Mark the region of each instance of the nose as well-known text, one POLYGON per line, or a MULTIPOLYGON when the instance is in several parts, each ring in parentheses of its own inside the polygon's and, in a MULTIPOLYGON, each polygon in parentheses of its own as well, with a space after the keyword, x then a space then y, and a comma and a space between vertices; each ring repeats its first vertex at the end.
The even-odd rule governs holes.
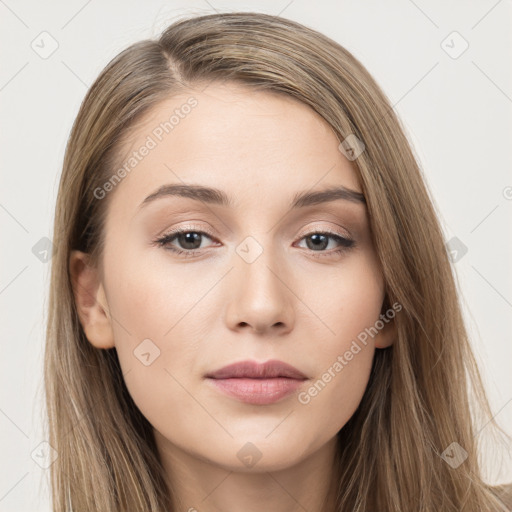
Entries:
POLYGON ((255 334, 282 335, 293 329, 294 318, 293 299, 294 295, 286 278, 286 273, 272 253, 264 250, 256 260, 249 263, 235 254, 235 268, 230 273, 228 294, 229 298, 226 310, 226 323, 231 330, 243 330, 250 331, 255 334))

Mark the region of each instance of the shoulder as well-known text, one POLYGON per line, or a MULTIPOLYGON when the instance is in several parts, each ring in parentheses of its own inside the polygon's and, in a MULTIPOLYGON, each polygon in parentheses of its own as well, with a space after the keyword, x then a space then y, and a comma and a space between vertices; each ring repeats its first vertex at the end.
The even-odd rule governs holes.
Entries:
POLYGON ((503 503, 509 510, 512 510, 512 483, 507 483, 509 484, 504 484, 490 487, 490 489, 503 503))

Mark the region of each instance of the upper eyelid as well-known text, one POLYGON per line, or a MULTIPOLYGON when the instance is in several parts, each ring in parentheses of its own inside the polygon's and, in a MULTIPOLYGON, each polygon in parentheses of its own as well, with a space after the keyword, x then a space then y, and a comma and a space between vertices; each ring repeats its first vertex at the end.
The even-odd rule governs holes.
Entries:
MULTIPOLYGON (((173 230, 165 231, 161 236, 163 237, 168 235, 179 234, 185 232, 194 232, 198 233, 205 234, 210 237, 215 238, 215 236, 211 232, 206 229, 202 228, 198 228, 191 226, 185 226, 173 230)), ((305 231, 302 237, 313 233, 322 233, 336 235, 340 236, 344 236, 344 234, 330 228, 323 229, 321 228, 311 228, 305 231)))

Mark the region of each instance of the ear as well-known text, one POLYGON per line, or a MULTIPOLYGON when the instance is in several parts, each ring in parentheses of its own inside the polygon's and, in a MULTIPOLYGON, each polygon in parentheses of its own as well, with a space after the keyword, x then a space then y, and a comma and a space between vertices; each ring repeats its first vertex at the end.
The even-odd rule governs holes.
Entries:
POLYGON ((394 318, 395 314, 392 319, 387 316, 386 312, 380 314, 379 320, 381 320, 384 325, 379 331, 375 337, 375 348, 386 348, 392 345, 397 335, 396 323, 394 318))
POLYGON ((104 289, 102 283, 100 282, 98 270, 90 264, 89 255, 81 251, 73 250, 70 255, 69 265, 76 307, 83 329, 88 340, 95 347, 101 349, 114 348, 114 339, 111 319, 104 289))
POLYGON ((396 337, 396 328, 394 320, 389 320, 389 323, 385 324, 385 325, 378 333, 375 338, 375 348, 386 348, 392 345, 396 337))

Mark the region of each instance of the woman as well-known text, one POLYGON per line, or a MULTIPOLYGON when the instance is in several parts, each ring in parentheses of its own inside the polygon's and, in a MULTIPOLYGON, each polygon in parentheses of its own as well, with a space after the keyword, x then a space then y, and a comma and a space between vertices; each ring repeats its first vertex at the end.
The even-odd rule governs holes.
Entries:
POLYGON ((368 72, 348 51, 323 35, 287 19, 254 13, 231 13, 198 17, 173 23, 157 41, 143 41, 129 47, 107 65, 85 97, 68 142, 56 210, 50 306, 45 368, 50 443, 59 455, 51 468, 54 510, 161 510, 458 511, 505 510, 504 492, 484 484, 478 464, 478 428, 470 422, 472 403, 494 425, 458 305, 455 284, 439 224, 416 160, 391 105, 368 72))

